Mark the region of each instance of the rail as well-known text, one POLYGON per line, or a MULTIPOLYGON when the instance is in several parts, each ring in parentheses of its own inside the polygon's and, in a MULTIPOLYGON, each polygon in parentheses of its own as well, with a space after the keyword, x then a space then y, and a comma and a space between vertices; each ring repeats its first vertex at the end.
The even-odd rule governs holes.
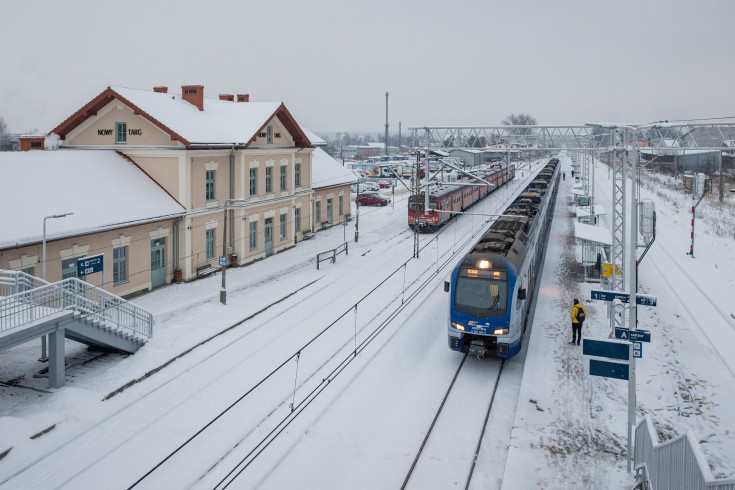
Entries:
POLYGON ((327 260, 331 260, 335 264, 337 255, 344 252, 348 256, 348 242, 344 242, 344 243, 334 249, 324 252, 318 253, 316 261, 317 263, 317 269, 319 270, 320 266, 320 262, 327 260))
POLYGON ((91 323, 103 323, 111 327, 139 336, 151 337, 154 320, 152 314, 115 295, 75 278, 70 278, 59 282, 48 284, 0 298, 0 333, 38 321, 62 311, 73 311, 81 315, 84 320, 91 323))
POLYGON ((649 416, 647 415, 637 426, 635 432, 635 443, 634 456, 636 472, 639 478, 638 485, 645 484, 654 489, 671 489, 694 490, 710 489, 725 490, 735 490, 735 478, 717 480, 713 477, 705 457, 695 436, 690 432, 668 441, 659 444, 657 433, 649 416))
POLYGON ((19 271, 0 270, 0 296, 9 296, 17 293, 49 284, 48 282, 44 280, 23 272, 19 271))

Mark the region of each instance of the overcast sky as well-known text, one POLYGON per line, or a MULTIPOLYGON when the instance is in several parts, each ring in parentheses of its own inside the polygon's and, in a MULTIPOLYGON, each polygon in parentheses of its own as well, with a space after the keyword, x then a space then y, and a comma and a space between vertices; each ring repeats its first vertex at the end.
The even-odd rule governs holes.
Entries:
POLYGON ((385 91, 390 92, 390 130, 426 125, 496 125, 510 113, 524 112, 534 115, 540 124, 575 124, 593 121, 637 122, 735 116, 735 40, 732 23, 735 16, 735 0, 596 1, 388 0, 353 1, 321 0, 180 0, 174 1, 28 0, 1 3, 0 16, 0 112, 12 132, 49 131, 111 84, 146 89, 162 84, 178 94, 182 84, 204 84, 206 97, 217 98, 219 93, 249 93, 254 101, 282 100, 300 123, 312 131, 385 131, 385 91))

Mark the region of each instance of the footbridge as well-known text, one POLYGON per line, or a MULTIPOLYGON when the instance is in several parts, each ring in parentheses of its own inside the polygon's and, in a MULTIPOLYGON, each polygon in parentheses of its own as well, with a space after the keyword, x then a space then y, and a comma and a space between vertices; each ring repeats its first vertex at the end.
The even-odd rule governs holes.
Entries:
POLYGON ((54 283, 49 283, 19 271, 0 270, 0 352, 46 335, 49 339, 49 388, 57 388, 64 385, 64 339, 68 338, 89 345, 116 349, 133 354, 151 338, 154 320, 152 314, 115 295, 75 278, 70 278, 54 283))

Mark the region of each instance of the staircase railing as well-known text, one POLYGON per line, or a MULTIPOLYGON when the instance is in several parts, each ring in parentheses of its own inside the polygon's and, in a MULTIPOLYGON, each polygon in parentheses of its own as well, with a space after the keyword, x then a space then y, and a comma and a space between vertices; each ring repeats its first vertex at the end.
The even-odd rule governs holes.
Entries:
POLYGON ((640 478, 649 480, 652 489, 713 490, 735 490, 735 478, 723 480, 717 480, 713 477, 709 466, 696 438, 691 432, 662 443, 658 443, 658 436, 650 418, 647 414, 644 419, 637 425, 635 432, 635 465, 640 478))
POLYGON ((38 287, 49 284, 48 282, 44 280, 20 271, 12 271, 0 269, 0 296, 7 296, 38 287))
POLYGON ((115 295, 75 278, 71 278, 59 282, 44 285, 0 298, 0 332, 20 327, 63 311, 74 311, 81 315, 83 320, 92 323, 98 322, 136 336, 151 337, 154 322, 152 314, 115 295))

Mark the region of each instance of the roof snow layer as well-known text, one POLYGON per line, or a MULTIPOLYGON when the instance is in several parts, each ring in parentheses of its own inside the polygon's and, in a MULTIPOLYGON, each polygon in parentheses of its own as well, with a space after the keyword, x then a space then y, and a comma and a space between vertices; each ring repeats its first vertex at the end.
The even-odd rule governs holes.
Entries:
POLYGON ((46 220, 46 240, 105 230, 184 215, 185 209, 132 162, 113 151, 74 150, 44 151, 35 150, 26 152, 0 152, 0 249, 42 242, 44 218, 51 215, 75 213, 62 218, 46 220))
POLYGON ((275 113, 282 104, 278 102, 253 102, 241 103, 203 98, 204 111, 200 111, 197 107, 185 100, 179 95, 116 86, 112 86, 111 89, 162 124, 193 144, 220 144, 247 143, 275 113))
POLYGON ((312 157, 312 187, 316 189, 341 185, 356 183, 358 179, 352 171, 344 167, 336 160, 320 148, 316 148, 313 152, 312 157))

